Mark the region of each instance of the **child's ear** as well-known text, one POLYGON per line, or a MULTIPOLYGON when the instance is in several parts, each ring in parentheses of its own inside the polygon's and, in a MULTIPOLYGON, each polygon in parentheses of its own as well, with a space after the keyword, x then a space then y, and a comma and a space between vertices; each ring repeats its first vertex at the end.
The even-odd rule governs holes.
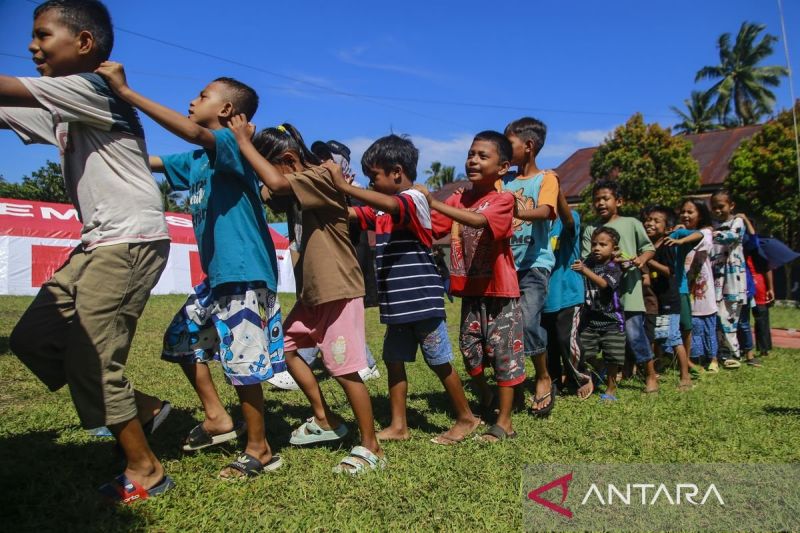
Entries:
POLYGON ((527 153, 534 154, 535 145, 534 144, 533 140, 529 139, 524 142, 525 152, 527 153))
POLYGON ((395 164, 391 169, 391 171, 392 177, 395 182, 395 183, 399 183, 402 179, 403 173, 403 168, 400 164, 395 164))
POLYGON ((82 30, 77 34, 76 40, 78 47, 78 55, 85 55, 89 54, 94 50, 95 40, 93 35, 90 31, 86 30, 82 30))
POLYGON ((234 105, 230 102, 226 102, 218 113, 219 116, 223 118, 231 118, 234 113, 234 105))
POLYGON ((498 175, 501 177, 505 175, 510 169, 511 163, 508 161, 504 161, 506 162, 501 163, 500 168, 498 175))

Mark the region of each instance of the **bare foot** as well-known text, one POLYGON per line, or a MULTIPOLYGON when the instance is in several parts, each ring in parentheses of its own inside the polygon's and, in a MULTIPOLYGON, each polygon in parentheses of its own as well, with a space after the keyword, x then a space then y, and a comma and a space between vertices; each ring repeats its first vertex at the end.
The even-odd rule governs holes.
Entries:
POLYGON ((481 425, 481 419, 477 417, 473 417, 471 421, 458 421, 447 431, 431 439, 431 442, 442 445, 449 445, 461 442, 481 425))
POLYGON ((410 433, 407 428, 397 429, 390 426, 377 433, 377 438, 382 441, 402 441, 409 440, 411 437, 410 433))
POLYGON ((587 382, 582 385, 577 389, 576 393, 579 399, 584 400, 591 396, 594 390, 594 386, 592 381, 590 378, 587 382))
POLYGON ((656 375, 652 375, 647 377, 645 384, 644 393, 654 393, 658 392, 659 388, 658 381, 656 375))
POLYGON ((689 378, 687 379, 681 379, 678 385, 678 390, 681 392, 689 391, 693 388, 693 384, 691 379, 689 378))

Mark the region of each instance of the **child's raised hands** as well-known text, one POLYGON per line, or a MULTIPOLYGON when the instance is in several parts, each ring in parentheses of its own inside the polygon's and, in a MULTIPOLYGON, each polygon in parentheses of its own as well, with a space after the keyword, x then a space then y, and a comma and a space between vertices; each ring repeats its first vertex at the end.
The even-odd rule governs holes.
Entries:
POLYGON ((239 144, 246 142, 250 142, 255 132, 255 124, 249 123, 245 114, 239 114, 232 116, 228 124, 228 128, 231 130, 239 144))
POLYGON ((349 183, 348 182, 344 175, 340 165, 332 160, 327 160, 320 165, 329 171, 332 177, 334 187, 339 191, 344 191, 347 187, 349 183))
POLYGON ((123 64, 111 61, 103 61, 95 71, 95 72, 103 77, 108 83, 112 90, 116 93, 127 86, 127 82, 123 64))

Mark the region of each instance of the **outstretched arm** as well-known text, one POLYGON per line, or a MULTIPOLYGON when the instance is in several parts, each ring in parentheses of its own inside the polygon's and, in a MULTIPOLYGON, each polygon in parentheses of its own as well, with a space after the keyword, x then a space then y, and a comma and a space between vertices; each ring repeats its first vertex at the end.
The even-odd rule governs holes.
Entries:
POLYGON ((174 134, 190 143, 209 149, 214 149, 216 141, 211 131, 193 122, 179 113, 153 101, 136 92, 127 85, 124 69, 121 64, 105 60, 95 71, 106 79, 114 92, 121 98, 146 114, 163 127, 174 134))
POLYGON ((446 204, 433 198, 427 188, 418 184, 413 187, 421 192, 425 195, 431 209, 438 211, 444 215, 462 224, 476 228, 483 228, 488 226, 488 221, 484 215, 471 211, 446 204))
POLYGON ((0 76, 0 107, 42 107, 38 101, 30 92, 20 80, 15 77, 7 76, 0 76))
POLYGON ((332 176, 334 187, 338 190, 378 210, 391 214, 397 214, 399 211, 399 205, 396 199, 389 195, 372 190, 364 189, 354 186, 346 180, 339 164, 329 160, 325 162, 321 165, 329 170, 332 176))
POLYGON ((289 194, 292 192, 290 184, 286 177, 262 156, 253 145, 251 140, 255 130, 255 125, 248 123, 245 115, 241 114, 233 117, 229 123, 229 127, 233 133, 236 139, 242 154, 247 161, 253 168, 256 174, 262 182, 272 193, 279 194, 289 194))
POLYGON ((149 164, 151 172, 165 173, 165 168, 163 162, 161 158, 157 156, 149 156, 149 164))

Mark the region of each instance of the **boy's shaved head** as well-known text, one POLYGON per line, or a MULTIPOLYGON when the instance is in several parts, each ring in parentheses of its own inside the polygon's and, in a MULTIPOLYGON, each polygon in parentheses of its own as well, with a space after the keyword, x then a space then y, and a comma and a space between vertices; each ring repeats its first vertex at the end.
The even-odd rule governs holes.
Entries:
POLYGON ((76 35, 83 31, 87 31, 93 35, 98 62, 106 61, 110 56, 114 42, 113 28, 110 15, 105 5, 97 0, 49 0, 36 7, 34 11, 34 20, 43 13, 53 10, 57 10, 61 22, 76 35))
POLYGON ((214 83, 219 83, 225 87, 225 91, 234 107, 236 113, 242 113, 246 115, 248 120, 252 119, 257 110, 259 102, 259 98, 255 90, 249 86, 233 78, 227 77, 221 77, 214 80, 214 83))
POLYGON ((494 144, 498 152, 501 163, 511 162, 513 155, 512 145, 505 135, 493 130, 486 130, 479 133, 474 137, 473 142, 478 141, 486 141, 494 144))
POLYGON ((504 133, 507 135, 514 135, 524 142, 529 140, 533 142, 533 146, 534 156, 537 155, 545 143, 547 128, 545 124, 539 120, 531 117, 523 117, 508 124, 504 133))

